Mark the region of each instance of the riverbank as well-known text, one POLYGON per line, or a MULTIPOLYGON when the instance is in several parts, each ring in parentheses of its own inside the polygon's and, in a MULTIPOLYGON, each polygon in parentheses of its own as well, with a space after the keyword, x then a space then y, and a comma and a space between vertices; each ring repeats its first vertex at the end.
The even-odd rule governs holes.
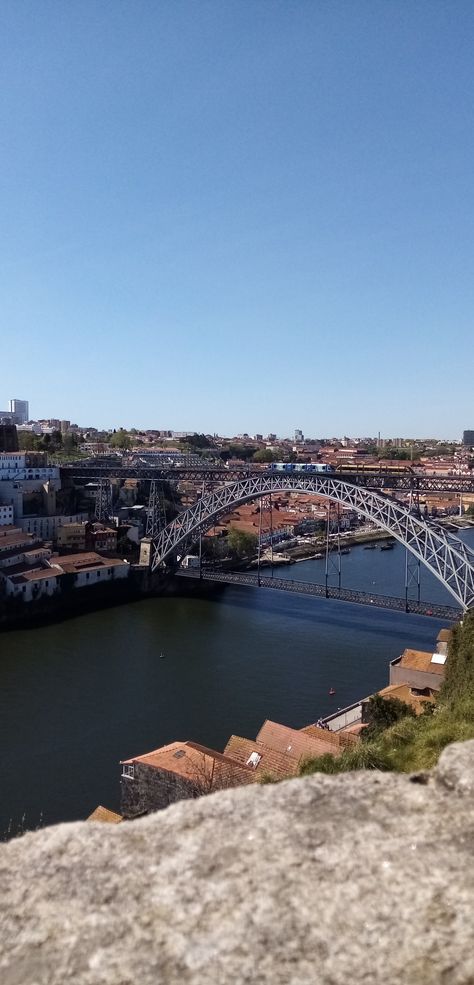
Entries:
POLYGON ((152 574, 147 569, 136 566, 127 580, 91 586, 59 592, 52 596, 45 596, 27 603, 20 598, 0 599, 0 632, 28 629, 35 629, 45 625, 60 623, 103 610, 125 606, 151 598, 170 597, 180 596, 187 599, 196 596, 207 598, 218 595, 225 587, 217 583, 176 578, 172 575, 152 574))
MULTIPOLYGON (((386 531, 380 530, 362 530, 346 532, 340 535, 340 544, 342 549, 347 547, 356 546, 394 539, 386 531)), ((326 549, 326 537, 312 539, 310 544, 299 544, 296 546, 285 549, 285 553, 292 559, 296 561, 303 560, 310 560, 319 554, 325 555, 326 549)), ((332 535, 330 541, 330 545, 334 546, 336 542, 336 538, 332 535)))

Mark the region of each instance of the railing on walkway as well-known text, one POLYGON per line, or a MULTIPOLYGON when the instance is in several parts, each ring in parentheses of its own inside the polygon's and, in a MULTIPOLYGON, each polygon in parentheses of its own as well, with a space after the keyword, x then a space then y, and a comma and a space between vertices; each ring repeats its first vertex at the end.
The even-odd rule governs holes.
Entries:
POLYGON ((362 703, 359 701, 342 709, 339 709, 331 715, 325 717, 323 721, 330 731, 338 731, 360 722, 362 717, 362 703))
POLYGON ((332 587, 317 583, 309 583, 264 575, 259 576, 246 572, 231 572, 202 569, 202 573, 197 568, 176 571, 178 576, 216 582, 224 584, 232 584, 255 588, 259 587, 307 596, 320 597, 409 613, 435 617, 440 619, 457 620, 462 614, 461 609, 454 606, 428 602, 419 602, 403 598, 381 595, 348 589, 332 587))

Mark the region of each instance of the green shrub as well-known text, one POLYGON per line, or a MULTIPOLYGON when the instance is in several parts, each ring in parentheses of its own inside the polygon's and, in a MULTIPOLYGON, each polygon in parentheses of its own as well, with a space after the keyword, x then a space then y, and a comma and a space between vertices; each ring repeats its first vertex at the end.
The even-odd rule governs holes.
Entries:
POLYGON ((449 647, 445 678, 436 703, 425 707, 417 718, 411 707, 395 699, 383 699, 378 693, 369 700, 367 710, 370 721, 363 733, 363 741, 344 752, 337 758, 328 754, 303 762, 299 775, 307 775, 315 772, 336 773, 361 769, 393 770, 404 772, 425 770, 435 765, 442 750, 452 742, 474 739, 474 611, 464 615, 462 624, 455 625, 449 647))

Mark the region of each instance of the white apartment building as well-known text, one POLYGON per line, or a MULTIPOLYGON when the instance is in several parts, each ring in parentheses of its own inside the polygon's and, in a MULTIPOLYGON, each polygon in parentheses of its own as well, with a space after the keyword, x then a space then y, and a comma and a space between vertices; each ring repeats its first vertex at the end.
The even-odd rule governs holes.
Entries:
POLYGON ((55 540, 60 527, 66 524, 73 523, 85 523, 89 518, 87 513, 80 513, 73 515, 69 515, 57 514, 49 516, 40 515, 26 516, 19 516, 17 520, 17 524, 23 531, 45 540, 55 540))
POLYGON ((0 505, 0 527, 5 526, 12 526, 14 522, 13 504, 5 505, 0 505))
POLYGON ((74 589, 127 578, 130 571, 130 564, 125 560, 104 558, 94 552, 83 554, 45 557, 36 559, 32 568, 26 555, 26 564, 13 566, 11 572, 5 566, 0 572, 0 579, 6 596, 21 597, 26 602, 31 602, 41 597, 54 595, 60 588, 61 578, 66 575, 74 575, 74 589))
POLYGON ((34 464, 35 455, 28 452, 0 452, 0 481, 11 480, 23 481, 30 480, 40 480, 44 482, 49 479, 54 479, 59 481, 60 475, 59 467, 34 464))

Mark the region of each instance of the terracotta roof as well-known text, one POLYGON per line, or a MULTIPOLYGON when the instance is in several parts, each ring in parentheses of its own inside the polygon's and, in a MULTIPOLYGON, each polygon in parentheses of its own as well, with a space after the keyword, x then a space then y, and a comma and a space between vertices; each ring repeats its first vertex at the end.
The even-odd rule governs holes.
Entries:
POLYGON ((100 805, 99 805, 87 819, 89 821, 96 821, 105 823, 120 824, 123 820, 122 815, 116 813, 100 805))
POLYGON ((242 764, 219 752, 189 741, 182 742, 178 741, 159 748, 149 753, 124 761, 124 764, 140 763, 178 775, 187 780, 202 784, 210 791, 223 786, 234 786, 255 781, 255 773, 253 769, 242 764))
POLYGON ((415 695, 409 685, 405 684, 394 684, 386 687, 378 692, 383 698, 388 697, 395 698, 409 705, 419 714, 423 711, 423 708, 426 703, 433 703, 434 699, 431 694, 427 695, 415 695))
POLYGON ((420 651, 407 648, 402 654, 399 666, 419 671, 443 675, 445 669, 445 665, 432 662, 433 656, 433 652, 420 651))
POLYGON ((23 547, 30 546, 37 541, 37 538, 30 534, 26 533, 18 534, 14 533, 0 538, 0 551, 11 549, 16 547, 20 548, 23 547))
POLYGON ((323 740, 327 743, 336 747, 337 748, 351 746, 355 744, 355 740, 351 734, 347 734, 347 730, 332 731, 328 729, 323 729, 316 725, 310 725, 303 728, 301 731, 319 740, 323 740))
MULTIPOLYGON (((11 577, 11 581, 14 583, 18 583, 36 581, 47 579, 56 579, 60 574, 60 572, 54 569, 49 568, 45 569, 44 568, 34 569, 29 568, 28 570, 25 570, 20 573, 16 574, 11 577)), ((6 572, 8 578, 8 568, 6 572)))
POLYGON ((121 559, 115 558, 104 558, 100 555, 94 552, 80 553, 72 555, 56 556, 53 555, 49 560, 50 564, 61 568, 66 572, 78 572, 119 565, 124 563, 121 559))
POLYGON ((290 755, 299 761, 304 758, 318 756, 328 753, 336 755, 339 751, 332 741, 326 739, 327 731, 320 729, 321 736, 309 735, 301 731, 271 721, 267 719, 257 735, 257 742, 265 745, 278 752, 290 755))
POLYGON ((257 775, 272 775, 280 777, 295 775, 298 770, 298 760, 286 754, 277 752, 261 743, 232 734, 225 748, 224 753, 243 764, 247 764, 251 754, 256 753, 260 758, 256 767, 252 767, 257 775))

